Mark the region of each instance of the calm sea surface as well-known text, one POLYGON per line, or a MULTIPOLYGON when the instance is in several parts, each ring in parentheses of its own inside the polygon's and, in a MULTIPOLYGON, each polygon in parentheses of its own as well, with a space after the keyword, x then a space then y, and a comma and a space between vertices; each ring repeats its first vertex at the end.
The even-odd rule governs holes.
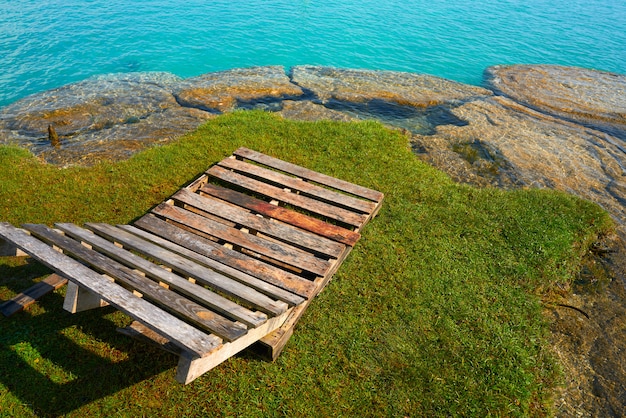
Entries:
POLYGON ((626 74, 626 0, 265 0, 261 1, 225 0, 0 0, 0 107, 30 94, 104 73, 146 71, 166 71, 185 77, 232 68, 260 65, 282 65, 286 67, 305 64, 429 73, 467 83, 480 84, 484 68, 491 65, 517 63, 547 63, 581 66, 626 74))

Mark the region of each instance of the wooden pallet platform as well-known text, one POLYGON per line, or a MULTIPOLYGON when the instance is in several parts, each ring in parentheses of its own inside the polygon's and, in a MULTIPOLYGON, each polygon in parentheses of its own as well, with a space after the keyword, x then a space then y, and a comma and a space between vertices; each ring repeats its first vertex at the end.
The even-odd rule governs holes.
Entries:
POLYGON ((131 225, 86 224, 83 228, 72 224, 56 224, 53 229, 43 225, 27 224, 18 229, 6 223, 0 224, 0 236, 70 281, 63 308, 75 312, 111 304, 137 321, 125 333, 142 335, 180 354, 176 380, 187 384, 221 362, 254 343, 263 344, 274 359, 278 355, 293 332, 294 326, 314 297, 323 289, 359 239, 361 229, 381 208, 383 197, 381 193, 297 166, 245 148, 240 148, 131 225))

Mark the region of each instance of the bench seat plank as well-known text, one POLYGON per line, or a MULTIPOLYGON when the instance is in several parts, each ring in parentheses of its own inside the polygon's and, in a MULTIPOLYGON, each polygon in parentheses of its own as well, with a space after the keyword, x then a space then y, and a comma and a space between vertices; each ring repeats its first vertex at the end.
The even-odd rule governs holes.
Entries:
POLYGON ((140 271, 147 276, 166 284, 172 288, 197 302, 250 327, 257 327, 266 321, 267 317, 264 313, 251 311, 211 291, 169 271, 141 257, 123 249, 89 231, 72 224, 62 223, 55 226, 67 234, 90 245, 98 251, 119 262, 133 269, 140 271))
POLYGON ((239 160, 228 158, 219 162, 219 166, 253 177, 261 178, 269 183, 273 183, 281 187, 290 189, 299 192, 304 195, 318 199, 356 212, 365 213, 371 213, 375 208, 376 202, 360 199, 344 193, 339 193, 304 180, 300 178, 286 175, 281 173, 239 160))
POLYGON ((322 276, 329 270, 329 262, 302 250, 275 241, 271 241, 227 226, 215 221, 179 207, 164 203, 155 208, 152 212, 168 219, 192 228, 203 233, 256 253, 306 271, 322 276))
POLYGON ((210 268, 218 272, 228 276, 269 296, 285 302, 293 306, 304 302, 304 298, 250 275, 220 263, 205 256, 174 243, 161 237, 142 230, 130 225, 118 225, 118 227, 154 243, 183 256, 193 261, 210 268))
POLYGON ((179 255, 142 239, 123 230, 107 224, 95 224, 89 223, 85 226, 96 233, 153 259, 214 289, 224 293, 268 314, 277 315, 283 312, 288 308, 285 303, 274 300, 259 292, 203 266, 197 264, 179 255))
POLYGON ((219 166, 214 166, 205 172, 218 179, 248 190, 294 206, 305 210, 351 226, 360 226, 368 221, 368 216, 363 214, 353 212, 343 208, 305 196, 290 192, 283 189, 237 173, 219 166))
POLYGON ((165 310, 177 315, 199 327, 209 331, 228 341, 232 341, 247 333, 247 328, 241 324, 233 322, 188 299, 181 296, 170 290, 163 287, 117 262, 85 246, 78 242, 56 232, 44 225, 26 224, 22 226, 34 236, 58 247, 65 253, 81 261, 112 278, 121 284, 139 292, 145 298, 158 305, 165 310))
POLYGON ((7 223, 0 223, 0 236, 13 243, 36 260, 84 288, 99 295, 111 305, 121 310, 172 341, 176 345, 200 357, 205 357, 222 344, 222 339, 214 335, 205 333, 184 322, 120 286, 104 278, 79 262, 59 252, 23 231, 7 223))

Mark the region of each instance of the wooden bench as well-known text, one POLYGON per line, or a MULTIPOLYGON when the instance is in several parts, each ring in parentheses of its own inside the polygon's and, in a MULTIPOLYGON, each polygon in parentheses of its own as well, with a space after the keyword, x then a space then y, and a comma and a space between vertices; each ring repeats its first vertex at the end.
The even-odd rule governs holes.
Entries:
POLYGON ((380 209, 384 197, 381 193, 288 163, 242 147, 131 225, 86 224, 83 228, 72 224, 56 224, 54 228, 30 223, 16 228, 7 223, 0 223, 0 237, 69 280, 64 306, 71 313, 111 304, 136 320, 126 332, 142 335, 180 354, 176 380, 186 384, 238 352, 256 342, 265 346, 272 358, 276 358, 291 335, 295 324, 311 301, 326 285, 360 237, 359 231, 380 209))

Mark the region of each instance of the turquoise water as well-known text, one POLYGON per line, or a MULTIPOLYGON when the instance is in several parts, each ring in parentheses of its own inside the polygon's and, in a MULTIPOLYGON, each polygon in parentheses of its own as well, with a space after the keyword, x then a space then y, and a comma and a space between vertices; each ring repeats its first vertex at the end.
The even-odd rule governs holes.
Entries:
POLYGON ((579 66, 626 73, 626 0, 428 0, 266 0, 262 1, 224 0, 213 1, 187 0, 0 0, 0 107, 25 96, 102 73, 145 71, 166 71, 185 77, 232 68, 259 65, 292 65, 306 64, 353 68, 382 69, 428 73, 471 84, 480 84, 484 68, 491 65, 517 63, 547 63, 579 66))

